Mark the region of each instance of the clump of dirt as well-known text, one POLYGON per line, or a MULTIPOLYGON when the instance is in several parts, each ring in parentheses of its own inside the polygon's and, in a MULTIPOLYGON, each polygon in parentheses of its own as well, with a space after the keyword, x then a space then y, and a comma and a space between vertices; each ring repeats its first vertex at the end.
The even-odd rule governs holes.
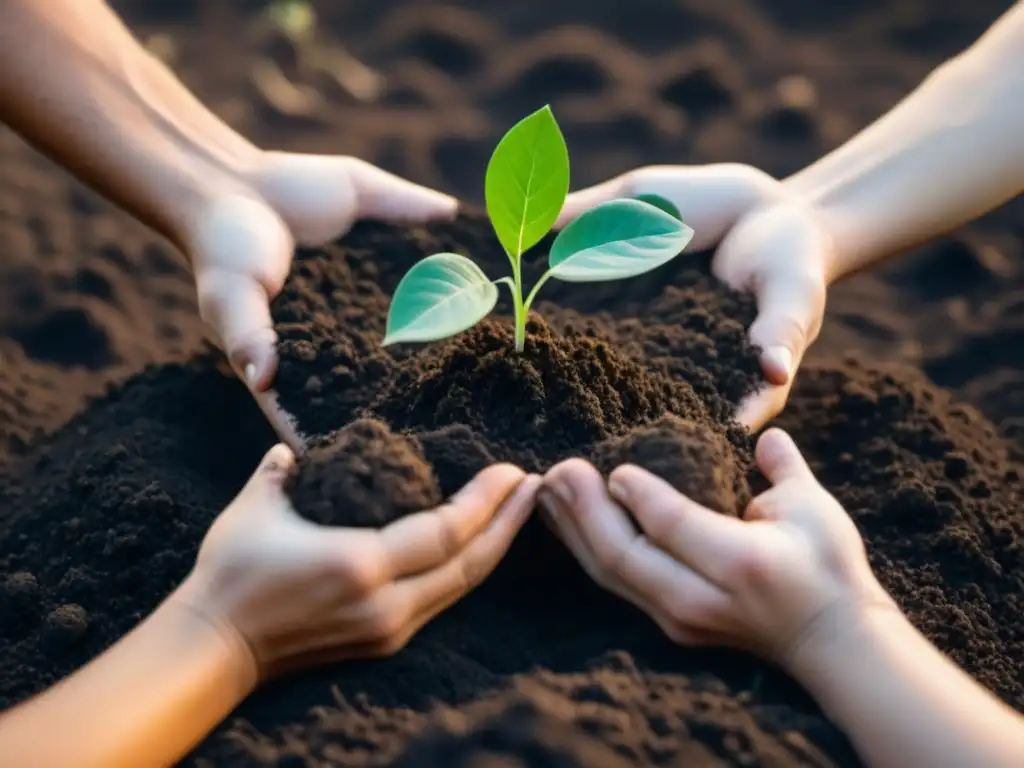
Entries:
POLYGON ((732 516, 740 515, 752 496, 748 475, 751 458, 746 451, 740 458, 736 449, 721 433, 709 428, 706 423, 681 418, 670 413, 649 426, 599 444, 594 451, 593 459, 596 467, 605 474, 626 463, 637 465, 665 479, 679 492, 707 508, 732 516))
POLYGON ((387 424, 370 419, 359 419, 336 433, 317 439, 299 459, 286 487, 292 501, 300 515, 322 525, 341 525, 365 527, 380 527, 408 514, 435 507, 442 499, 432 468, 426 462, 421 447, 415 438, 393 433, 387 424))

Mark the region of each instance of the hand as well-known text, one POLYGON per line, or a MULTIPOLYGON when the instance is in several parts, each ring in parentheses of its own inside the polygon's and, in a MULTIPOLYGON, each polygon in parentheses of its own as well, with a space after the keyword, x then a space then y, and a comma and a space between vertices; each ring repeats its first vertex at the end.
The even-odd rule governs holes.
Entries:
POLYGON ((446 504, 402 519, 380 530, 322 527, 297 516, 282 486, 293 467, 294 455, 281 444, 269 452, 250 481, 214 523, 201 546, 194 570, 175 596, 225 630, 254 666, 258 680, 325 662, 390 655, 401 649, 422 626, 478 585, 495 568, 531 512, 540 479, 507 464, 491 466, 480 473, 446 504))
POLYGON ((594 466, 573 458, 550 469, 538 498, 554 530, 597 583, 648 613, 673 640, 683 645, 722 645, 741 648, 786 665, 818 634, 827 634, 864 604, 892 604, 870 570, 861 536, 843 508, 817 482, 789 435, 775 428, 764 433, 757 444, 757 463, 773 487, 751 501, 742 520, 707 510, 674 490, 668 483, 635 466, 619 466, 606 484, 594 466), (638 531, 630 521, 627 510, 640 525, 638 531))
POLYGON ((690 249, 700 251, 718 246, 712 265, 715 276, 737 289, 754 293, 758 304, 758 317, 750 329, 750 341, 762 349, 762 366, 769 385, 743 402, 736 417, 751 430, 759 429, 782 410, 805 351, 820 332, 832 259, 831 239, 813 210, 790 193, 784 185, 752 167, 733 164, 699 166, 655 166, 638 169, 594 187, 569 195, 559 221, 561 227, 597 203, 619 197, 657 194, 673 202, 695 233, 690 249))
POLYGON ((275 413, 276 401, 260 396, 271 387, 277 366, 276 339, 269 303, 280 292, 289 273, 295 245, 316 246, 332 240, 347 231, 355 221, 365 218, 393 221, 423 221, 453 217, 458 206, 453 198, 404 180, 353 157, 320 156, 260 151, 242 177, 241 186, 214 198, 189 225, 189 230, 182 238, 195 272, 200 314, 226 353, 235 371, 246 381, 284 440, 297 449, 301 447, 291 428, 275 413))

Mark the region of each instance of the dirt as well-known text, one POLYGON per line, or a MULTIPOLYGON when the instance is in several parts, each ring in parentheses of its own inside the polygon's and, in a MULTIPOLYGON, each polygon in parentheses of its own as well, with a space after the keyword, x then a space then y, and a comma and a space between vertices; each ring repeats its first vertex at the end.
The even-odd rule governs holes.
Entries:
POLYGON ((359 419, 337 431, 314 441, 305 454, 300 457, 287 485, 288 493, 297 511, 305 518, 322 525, 343 525, 351 527, 379 527, 403 516, 434 507, 443 500, 432 466, 426 462, 421 444, 414 438, 394 433, 387 424, 371 419, 359 419))
POLYGON ((751 497, 751 486, 748 477, 753 469, 747 445, 736 446, 727 440, 722 430, 717 430, 708 424, 681 417, 671 411, 648 426, 636 429, 624 436, 611 438, 599 444, 590 459, 606 476, 623 463, 637 465, 668 481, 676 490, 709 509, 728 515, 742 515, 751 497))
MULTIPOLYGON (((260 21, 260 5, 122 1, 126 19, 226 119, 268 147, 358 154, 391 170, 479 203, 483 167, 496 140, 519 116, 550 100, 567 135, 576 188, 644 163, 746 161, 782 176, 804 165, 892 106, 932 67, 973 40, 1007 3, 793 3, 636 0, 632 3, 318 3, 320 50, 342 45, 385 77, 380 99, 353 97, 335 74, 296 68, 294 51, 260 21), (259 74, 268 60, 320 96, 306 111, 288 111, 259 74)), ((275 441, 256 408, 204 340, 184 259, 4 132, 0 135, 0 707, 38 692, 106 648, 142 618, 186 574, 205 530, 275 441)), ((729 423, 734 406, 757 372, 743 335, 755 309, 749 299, 723 290, 708 273, 708 254, 684 256, 648 277, 608 285, 545 285, 523 356, 511 355, 506 306, 474 330, 444 343, 380 349, 388 296, 414 259, 437 250, 461 250, 497 277, 508 267, 472 208, 456 224, 404 229, 366 223, 326 251, 302 251, 290 286, 274 305, 284 340, 281 392, 316 443, 293 490, 309 517, 328 524, 376 525, 445 497, 481 466, 506 457, 538 470, 567 455, 589 455, 606 470, 622 458, 642 463, 717 510, 732 514, 748 495, 749 441, 729 423)), ((597 588, 543 525, 532 520, 495 574, 389 660, 330 667, 282 681, 255 694, 183 762, 195 766, 386 765, 418 766, 857 765, 849 743, 797 686, 775 669, 737 652, 677 649, 642 614, 597 588)), ((879 577, 914 623, 973 677, 1017 709, 1024 709, 1024 514, 1020 496, 1024 445, 1024 229, 1019 200, 945 239, 834 288, 823 333, 779 423, 791 431, 820 478, 854 516, 879 577)), ((531 281, 547 246, 530 255, 531 281)))
MULTIPOLYGON (((330 502, 317 498, 327 478, 345 473, 338 456, 349 455, 353 479, 330 481, 340 508, 354 509, 352 494, 409 480, 411 497, 426 503, 435 494, 431 467, 444 494, 452 493, 493 460, 511 461, 531 472, 542 472, 570 456, 608 457, 625 450, 640 464, 658 460, 655 446, 665 439, 656 429, 637 431, 671 414, 689 420, 681 440, 712 440, 703 452, 697 443, 678 466, 663 462, 656 468, 675 484, 687 484, 696 494, 717 493, 692 482, 698 474, 716 480, 713 460, 730 457, 733 477, 724 477, 731 495, 752 465, 752 438, 731 418, 735 403, 762 383, 757 352, 745 337, 756 308, 750 297, 730 290, 710 276, 707 258, 685 258, 650 275, 637 286, 625 281, 611 288, 647 290, 654 300, 641 316, 583 313, 570 307, 592 303, 592 286, 564 285, 550 291, 529 319, 524 352, 515 353, 507 309, 452 339, 437 344, 409 346, 394 355, 379 346, 390 293, 409 266, 441 249, 466 254, 495 276, 508 263, 483 214, 465 214, 454 223, 406 230, 379 225, 365 225, 332 249, 302 252, 273 310, 279 335, 280 367, 276 385, 282 407, 296 416, 299 432, 317 439, 318 449, 300 467, 293 496, 302 512, 320 520, 330 502), (369 429, 348 427, 354 417, 369 429), (330 432, 345 444, 335 448, 330 432)), ((547 260, 545 246, 530 252, 524 270, 528 278, 538 276, 547 260)), ((395 515, 416 509, 394 498, 395 515)), ((380 503, 364 497, 367 507, 378 508, 380 503)), ((612 289, 603 284, 597 290, 608 296, 612 289)), ((736 498, 725 501, 735 515, 736 498)))

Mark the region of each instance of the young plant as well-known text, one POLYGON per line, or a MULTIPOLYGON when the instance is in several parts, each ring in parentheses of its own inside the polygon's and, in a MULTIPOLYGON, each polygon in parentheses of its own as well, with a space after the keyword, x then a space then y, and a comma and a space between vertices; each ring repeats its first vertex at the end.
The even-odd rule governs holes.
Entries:
POLYGON ((567 282, 590 282, 616 280, 636 276, 661 266, 679 254, 691 240, 694 231, 683 223, 673 204, 655 195, 607 201, 583 213, 562 229, 552 244, 548 259, 549 268, 524 298, 521 257, 553 228, 569 191, 569 159, 565 140, 550 108, 546 106, 517 123, 499 142, 487 166, 485 181, 486 208, 496 235, 511 263, 512 275, 491 281, 471 259, 455 253, 439 253, 421 260, 410 269, 397 286, 388 314, 384 346, 402 342, 425 342, 449 337, 474 326, 494 309, 498 298, 498 283, 506 283, 512 291, 516 352, 523 352, 528 311, 541 287, 552 277, 567 282))

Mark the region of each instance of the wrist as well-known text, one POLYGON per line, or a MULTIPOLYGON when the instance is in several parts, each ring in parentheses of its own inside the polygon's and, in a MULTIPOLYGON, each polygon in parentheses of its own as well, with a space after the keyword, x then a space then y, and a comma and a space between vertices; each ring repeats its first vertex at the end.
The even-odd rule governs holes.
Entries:
POLYGON ((232 679, 237 681, 242 698, 255 689, 260 681, 259 667, 252 647, 227 616, 216 607, 207 587, 194 570, 171 595, 164 605, 188 613, 198 623, 202 624, 208 631, 214 634, 223 648, 227 665, 230 669, 232 679))
POLYGON ((835 670, 848 663, 872 638, 890 631, 895 627, 906 624, 907 620, 893 600, 876 584, 877 588, 865 594, 838 597, 825 605, 798 633, 779 648, 778 662, 805 687, 813 692, 821 682, 830 679, 835 670))
POLYGON ((122 58, 123 66, 135 100, 149 116, 154 148, 161 143, 167 151, 156 156, 165 160, 166 173, 171 182, 161 187, 162 196, 157 205, 169 231, 164 233, 188 254, 188 239, 196 222, 214 201, 227 195, 243 193, 251 189, 253 174, 261 161, 262 151, 228 126, 196 99, 158 59, 132 41, 122 58))
POLYGON ((830 198, 828 190, 814 186, 808 181, 802 178, 802 172, 784 179, 781 183, 792 201, 801 207, 815 222, 829 244, 822 256, 822 260, 826 284, 831 285, 858 268, 857 264, 859 256, 854 253, 860 249, 856 243, 851 243, 849 234, 857 232, 856 226, 851 226, 849 212, 845 210, 842 204, 830 198))

